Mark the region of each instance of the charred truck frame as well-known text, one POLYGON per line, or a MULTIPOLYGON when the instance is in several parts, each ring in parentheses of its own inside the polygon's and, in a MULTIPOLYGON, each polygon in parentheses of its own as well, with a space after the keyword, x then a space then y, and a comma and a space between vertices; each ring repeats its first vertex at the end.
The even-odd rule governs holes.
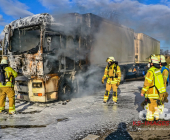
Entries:
MULTIPOLYGON (((122 70, 122 80, 124 80, 128 65, 132 66, 135 62, 136 53, 135 52, 135 48, 140 49, 140 48, 135 47, 135 35, 137 36, 132 29, 126 27, 121 25, 116 25, 109 21, 92 14, 83 14, 83 15, 75 13, 67 14, 60 16, 52 16, 46 13, 31 16, 16 20, 5 26, 4 30, 5 36, 2 45, 2 51, 3 55, 8 55, 10 66, 18 72, 19 76, 16 78, 15 85, 16 98, 19 99, 36 102, 46 102, 54 100, 57 100, 59 95, 66 95, 72 92, 79 92, 79 80, 75 77, 81 72, 85 72, 89 66, 93 65, 102 67, 102 73, 103 75, 103 70, 106 65, 105 59, 109 56, 114 56, 116 60, 118 60, 122 70)), ((155 44, 150 51, 150 53, 159 53, 160 49, 159 42, 157 39, 155 44)), ((136 37, 138 43, 140 39, 136 37)))

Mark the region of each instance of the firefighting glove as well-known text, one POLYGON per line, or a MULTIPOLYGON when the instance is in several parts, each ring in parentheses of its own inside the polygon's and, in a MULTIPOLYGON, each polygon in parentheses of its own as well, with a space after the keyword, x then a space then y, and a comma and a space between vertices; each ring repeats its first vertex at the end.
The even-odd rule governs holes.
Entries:
POLYGON ((167 102, 168 104, 168 93, 166 91, 164 94, 164 102, 167 102))
POLYGON ((119 86, 120 84, 120 82, 117 82, 116 86, 119 86))
POLYGON ((166 102, 168 102, 168 94, 169 93, 165 92, 161 94, 163 94, 163 103, 166 102))
POLYGON ((104 84, 104 79, 102 79, 102 84, 104 84))
POLYGON ((159 101, 161 105, 164 101, 164 93, 160 93, 162 94, 159 94, 159 101))

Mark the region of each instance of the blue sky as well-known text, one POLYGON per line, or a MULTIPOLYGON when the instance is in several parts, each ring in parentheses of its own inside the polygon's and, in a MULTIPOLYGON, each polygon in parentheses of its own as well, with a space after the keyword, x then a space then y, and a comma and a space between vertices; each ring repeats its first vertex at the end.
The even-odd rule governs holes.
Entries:
POLYGON ((129 27, 135 30, 135 32, 142 32, 157 39, 161 42, 161 47, 165 49, 170 49, 170 31, 169 27, 170 23, 170 0, 0 0, 0 38, 4 37, 3 36, 2 31, 5 25, 16 19, 21 18, 35 14, 44 13, 51 13, 49 14, 58 13, 77 12, 81 13, 85 13, 89 12, 108 18, 110 14, 114 14, 115 10, 118 16, 116 19, 119 23, 129 27))

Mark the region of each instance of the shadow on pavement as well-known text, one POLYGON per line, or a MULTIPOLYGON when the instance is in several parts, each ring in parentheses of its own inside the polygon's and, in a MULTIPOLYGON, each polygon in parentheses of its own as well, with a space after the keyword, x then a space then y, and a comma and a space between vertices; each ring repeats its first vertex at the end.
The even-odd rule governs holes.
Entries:
POLYGON ((25 102, 14 107, 17 108, 28 103, 26 100, 25 102))
POLYGON ((134 105, 138 105, 138 108, 136 110, 139 112, 143 110, 143 106, 142 108, 141 104, 145 99, 144 95, 143 98, 140 93, 141 93, 141 91, 142 87, 138 87, 139 91, 140 92, 136 92, 134 93, 135 95, 135 101, 134 105))
POLYGON ((21 112, 25 111, 28 107, 33 105, 35 103, 30 102, 28 105, 26 105, 21 109, 16 112, 21 112))
POLYGON ((133 140, 129 133, 127 132, 126 127, 127 129, 126 123, 122 122, 121 123, 120 122, 116 131, 109 134, 105 139, 106 140, 133 140))

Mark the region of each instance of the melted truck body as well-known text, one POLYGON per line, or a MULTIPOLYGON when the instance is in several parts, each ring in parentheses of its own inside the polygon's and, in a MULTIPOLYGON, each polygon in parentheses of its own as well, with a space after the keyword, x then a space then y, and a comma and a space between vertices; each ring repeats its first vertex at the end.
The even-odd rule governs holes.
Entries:
MULTIPOLYGON (((106 64, 105 60, 110 56, 114 56, 121 66, 123 81, 127 70, 127 65, 133 65, 135 62, 136 51, 135 42, 135 35, 134 30, 118 24, 115 24, 108 20, 92 14, 80 14, 74 13, 62 15, 50 15, 45 13, 31 16, 16 20, 5 26, 4 30, 5 36, 2 44, 3 48, 3 54, 8 56, 11 67, 19 73, 19 75, 16 79, 15 90, 17 100, 18 99, 36 102, 46 102, 59 99, 60 95, 68 96, 73 92, 79 92, 80 82, 81 80, 80 75, 86 78, 93 72, 89 70, 94 66, 99 73, 100 74, 93 74, 95 81, 100 81, 103 75, 104 68, 106 64)), ((86 83, 80 84, 85 86, 89 83, 86 80, 86 83)), ((149 52, 152 53, 154 49, 149 52)), ((98 82, 94 82, 99 85, 98 82)), ((159 45, 157 49, 159 50, 159 45)))

